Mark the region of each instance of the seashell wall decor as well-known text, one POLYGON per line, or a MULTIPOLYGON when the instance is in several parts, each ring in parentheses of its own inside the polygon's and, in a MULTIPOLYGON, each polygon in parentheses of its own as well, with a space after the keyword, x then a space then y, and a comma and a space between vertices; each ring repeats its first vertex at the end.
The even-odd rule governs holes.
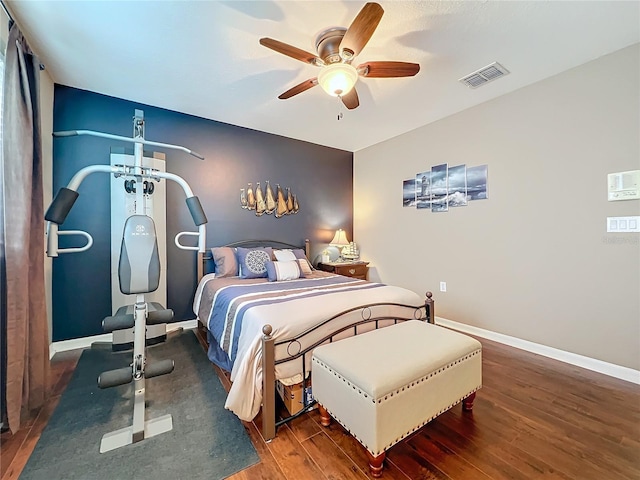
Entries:
POLYGON ((248 183, 246 188, 240 188, 240 204, 241 208, 254 211, 256 216, 270 215, 273 214, 275 218, 280 218, 286 215, 295 214, 299 212, 299 205, 297 196, 292 192, 290 187, 283 188, 277 183, 275 194, 268 179, 263 190, 260 182, 256 182, 254 190, 253 183, 248 183))

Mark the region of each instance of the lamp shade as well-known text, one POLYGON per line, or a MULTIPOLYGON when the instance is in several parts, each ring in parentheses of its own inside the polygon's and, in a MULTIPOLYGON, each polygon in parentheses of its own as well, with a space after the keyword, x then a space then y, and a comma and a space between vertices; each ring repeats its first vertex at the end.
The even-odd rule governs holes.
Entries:
POLYGON ((343 96, 350 92, 357 80, 358 76, 356 69, 352 65, 343 63, 335 63, 323 67, 317 78, 320 85, 327 93, 333 96, 343 96))
POLYGON ((343 229, 338 229, 340 230, 337 230, 333 239, 330 243, 330 245, 335 246, 339 246, 341 247, 349 245, 349 242, 343 229))

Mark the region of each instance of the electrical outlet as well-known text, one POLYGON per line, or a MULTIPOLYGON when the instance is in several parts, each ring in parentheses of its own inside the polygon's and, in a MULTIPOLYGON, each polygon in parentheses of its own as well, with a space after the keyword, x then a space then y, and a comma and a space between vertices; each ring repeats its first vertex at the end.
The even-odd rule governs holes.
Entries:
POLYGON ((447 287, 446 282, 442 281, 440 283, 440 290, 441 292, 445 292, 447 291, 447 287))

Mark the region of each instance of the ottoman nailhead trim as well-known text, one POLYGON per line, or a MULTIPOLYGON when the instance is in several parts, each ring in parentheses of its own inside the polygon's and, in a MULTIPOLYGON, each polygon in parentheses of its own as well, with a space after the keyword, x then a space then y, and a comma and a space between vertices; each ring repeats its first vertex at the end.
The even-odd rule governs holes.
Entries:
POLYGON ((445 412, 451 408, 459 403, 473 393, 477 391, 481 387, 478 387, 467 394, 450 405, 450 406, 443 409, 439 412, 426 420, 419 425, 414 427, 403 435, 399 437, 395 440, 387 445, 382 451, 373 455, 376 456, 392 447, 394 445, 416 431, 423 427, 432 420, 441 414, 445 412))
POLYGON ((481 387, 481 385, 468 393, 449 406, 441 410, 436 414, 427 419, 390 443, 381 450, 382 451, 376 452, 372 451, 355 433, 351 431, 350 427, 347 425, 323 404, 328 413, 349 432, 349 434, 357 440, 375 457, 386 451, 403 439, 423 427, 432 420, 459 403, 473 393, 477 392, 481 387))

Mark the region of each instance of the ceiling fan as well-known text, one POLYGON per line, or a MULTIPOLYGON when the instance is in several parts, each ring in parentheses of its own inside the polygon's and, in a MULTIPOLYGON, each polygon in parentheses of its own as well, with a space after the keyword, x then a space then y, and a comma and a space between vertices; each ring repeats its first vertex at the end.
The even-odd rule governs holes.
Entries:
POLYGON ((356 109, 359 105, 359 99, 354 86, 359 76, 375 78, 389 78, 415 76, 419 71, 421 65, 414 63, 391 61, 373 61, 360 64, 356 67, 351 64, 370 39, 381 19, 384 11, 378 3, 370 2, 364 6, 348 28, 338 27, 328 29, 320 33, 316 39, 317 55, 271 38, 260 38, 260 44, 275 51, 301 61, 322 68, 318 76, 304 81, 279 95, 278 99, 288 99, 319 84, 329 95, 338 96, 348 109, 356 109))

